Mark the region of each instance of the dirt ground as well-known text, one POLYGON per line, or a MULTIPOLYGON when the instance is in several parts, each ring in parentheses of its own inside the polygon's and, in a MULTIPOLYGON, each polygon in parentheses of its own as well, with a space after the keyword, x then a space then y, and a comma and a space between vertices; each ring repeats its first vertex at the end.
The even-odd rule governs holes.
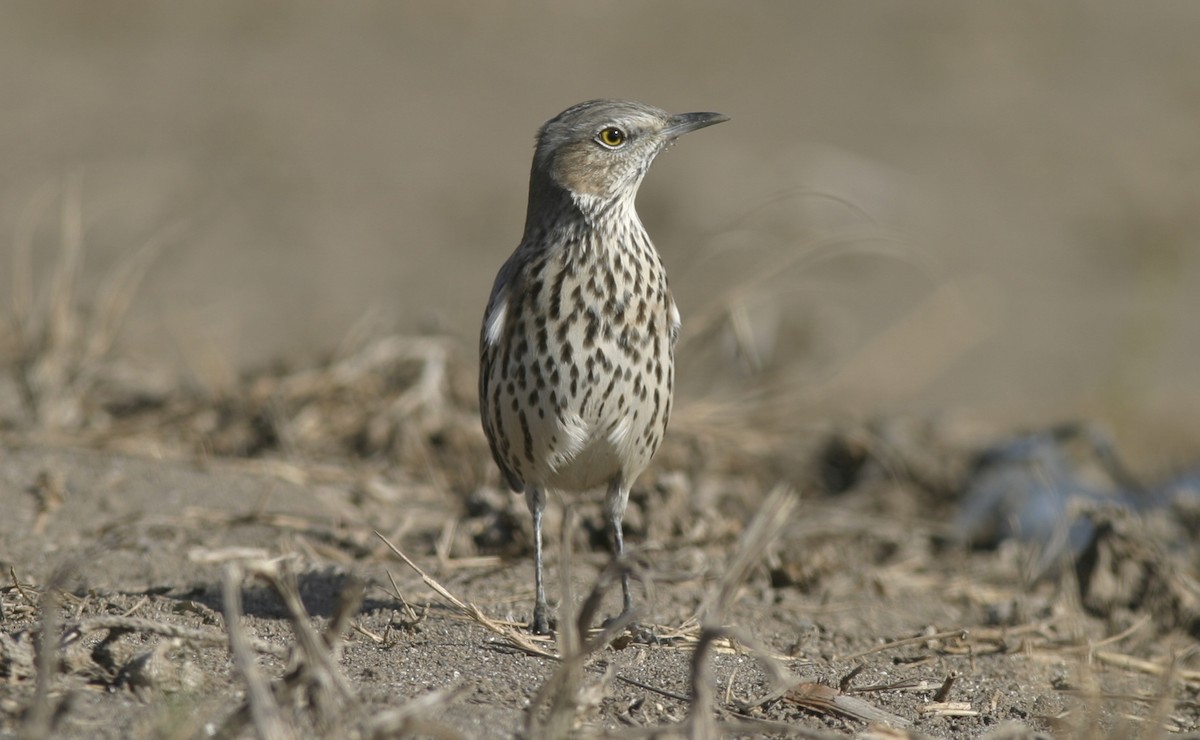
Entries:
POLYGON ((1200 736, 1200 394, 1195 383, 1200 362, 1200 7, 1191 2, 856 2, 524 3, 486 9, 476 2, 58 2, 7 3, 0 18, 0 300, 0 737, 726 736, 1059 738, 1200 736), (634 488, 626 523, 630 561, 613 567, 596 497, 552 501, 547 522, 550 597, 558 615, 556 639, 533 639, 525 629, 533 604, 530 521, 521 499, 503 489, 476 419, 475 336, 493 274, 519 238, 533 130, 565 106, 593 97, 633 98, 671 110, 719 110, 732 120, 660 156, 639 194, 638 209, 661 252, 683 315, 676 410, 662 451, 634 488), (601 626, 619 610, 619 567, 635 577, 639 620, 657 639, 640 643, 601 626))
MULTIPOLYGON (((793 437, 781 448, 776 430, 748 428, 713 434, 685 414, 652 470, 635 487, 627 523, 642 620, 655 640, 635 643, 624 632, 582 642, 577 623, 595 629, 619 607, 597 500, 564 501, 549 519, 551 592, 558 608, 558 642, 527 635, 532 593, 529 519, 519 498, 499 489, 474 413, 470 370, 451 341, 390 337, 320 366, 247 376, 244 393, 222 399, 172 395, 93 407, 97 430, 69 441, 6 433, 0 470, 2 598, 0 730, 33 737, 396 736, 476 737, 590 735, 767 735, 815 737, 1154 737, 1200 729, 1200 608, 1194 532, 1200 513, 1194 479, 1146 513, 1086 496, 1103 468, 1071 429, 1041 439, 1037 458, 1004 459, 1004 436, 975 424, 904 420, 793 437), (1073 481, 1061 484, 1078 499, 1063 520, 1087 523, 1086 538, 1063 546, 979 534, 954 514, 992 471, 1026 475, 1022 496, 1052 475, 1060 452, 1073 481), (38 662, 38 636, 46 626, 59 636, 54 657, 38 662)), ((1021 508, 1007 500, 990 513, 996 531, 1021 508)))

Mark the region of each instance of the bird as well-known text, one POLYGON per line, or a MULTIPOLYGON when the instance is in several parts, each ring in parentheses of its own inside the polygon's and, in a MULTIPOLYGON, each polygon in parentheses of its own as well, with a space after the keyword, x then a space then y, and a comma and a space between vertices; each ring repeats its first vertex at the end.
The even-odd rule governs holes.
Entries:
MULTIPOLYGON (((535 604, 530 629, 535 634, 551 633, 543 576, 542 523, 547 490, 575 494, 606 486, 604 509, 616 559, 625 553, 622 524, 631 485, 647 466, 662 441, 671 412, 674 380, 674 349, 682 325, 662 261, 636 211, 634 202, 641 182, 656 156, 685 134, 728 120, 724 114, 705 112, 674 114, 637 102, 599 98, 574 105, 542 124, 537 134, 530 175, 526 218, 521 242, 497 272, 485 311, 480 334, 479 402, 482 425, 494 459, 511 490, 523 494, 533 522, 535 604)), ((634 612, 628 572, 622 576, 623 616, 634 612)))

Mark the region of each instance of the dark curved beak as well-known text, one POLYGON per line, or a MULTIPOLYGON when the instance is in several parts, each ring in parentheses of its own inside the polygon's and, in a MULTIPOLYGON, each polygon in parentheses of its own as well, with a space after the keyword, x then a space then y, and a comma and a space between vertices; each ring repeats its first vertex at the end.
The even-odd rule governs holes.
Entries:
POLYGON ((667 126, 662 134, 669 139, 674 139, 687 133, 706 127, 730 120, 726 115, 713 112, 694 112, 672 115, 667 126))

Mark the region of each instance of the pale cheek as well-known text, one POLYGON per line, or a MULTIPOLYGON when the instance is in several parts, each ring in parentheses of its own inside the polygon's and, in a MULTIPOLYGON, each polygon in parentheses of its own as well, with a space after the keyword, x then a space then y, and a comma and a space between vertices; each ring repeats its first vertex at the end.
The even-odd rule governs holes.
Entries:
POLYGON ((611 194, 616 179, 612 170, 612 162, 608 161, 602 152, 596 151, 591 145, 581 148, 574 148, 561 152, 556 159, 553 170, 554 179, 565 188, 574 193, 603 198, 611 194))

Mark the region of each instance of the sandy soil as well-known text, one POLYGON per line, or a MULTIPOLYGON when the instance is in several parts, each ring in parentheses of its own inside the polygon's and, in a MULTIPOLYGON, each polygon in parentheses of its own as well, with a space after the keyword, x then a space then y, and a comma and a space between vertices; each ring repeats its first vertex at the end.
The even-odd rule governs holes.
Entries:
POLYGON ((1192 2, 817 3, 537 4, 482 11, 477 2, 105 3, 71 0, 6 5, 0 25, 0 172, 0 669, 0 737, 482 737, 590 735, 1153 738, 1200 733, 1200 583, 1198 543, 1200 203, 1200 9, 1192 2), (596 498, 552 502, 549 521, 551 595, 560 615, 557 640, 532 639, 524 628, 533 602, 528 512, 501 486, 476 418, 474 337, 492 275, 521 232, 530 139, 537 125, 569 104, 596 96, 630 97, 675 110, 721 110, 733 120, 660 158, 639 195, 639 210, 662 253, 684 316, 677 410, 663 451, 635 487, 626 524, 641 613, 659 641, 583 638, 573 626, 596 584, 605 597, 585 627, 597 629, 618 607, 596 498))
MULTIPOLYGON (((997 468, 977 453, 1003 436, 969 424, 896 419, 874 427, 793 436, 781 450, 776 431, 744 428, 736 445, 681 421, 659 460, 634 491, 627 527, 641 583, 640 616, 658 642, 631 642, 624 634, 582 647, 574 621, 593 587, 605 598, 584 626, 596 627, 618 607, 597 500, 557 501, 550 518, 552 591, 558 606, 559 641, 532 638, 524 628, 532 602, 528 517, 519 498, 499 489, 470 402, 470 372, 440 352, 447 344, 390 337, 330 365, 245 378, 246 394, 222 400, 177 396, 109 408, 105 429, 66 443, 7 434, 0 469, 2 600, 0 729, 63 737, 266 736, 278 731, 339 738, 410 734, 475 737, 650 733, 900 737, 1151 737, 1198 728, 1200 593, 1195 578, 1196 490, 1143 515, 1081 499, 1075 511, 1090 535, 1048 560, 1038 543, 970 547, 953 521, 959 497, 997 468), (34 645, 47 618, 61 642, 42 685, 34 645), (245 614, 232 633, 251 644, 240 663, 230 646, 230 610, 245 614), (323 425, 304 435, 315 408, 343 426, 323 425), (230 438, 253 453, 231 454, 230 438), (382 537, 413 560, 405 565, 382 537)), ((1067 437, 1040 451, 1049 459, 1062 450, 1081 492, 1096 470, 1067 437)), ((1014 468, 1043 479, 1052 466, 1014 468)))

